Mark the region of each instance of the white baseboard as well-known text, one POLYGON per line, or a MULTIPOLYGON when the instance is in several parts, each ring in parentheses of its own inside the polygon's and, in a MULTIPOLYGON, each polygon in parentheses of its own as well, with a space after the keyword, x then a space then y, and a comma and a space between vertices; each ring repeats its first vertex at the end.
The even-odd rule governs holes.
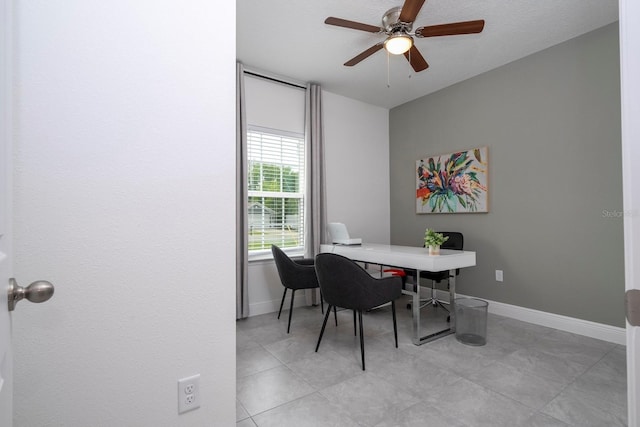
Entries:
MULTIPOLYGON (((265 314, 272 313, 277 313, 279 309, 281 300, 270 300, 272 301, 267 301, 249 304, 249 317, 265 314)), ((304 297, 299 298, 301 299, 296 298, 294 304, 294 308, 303 306, 307 305, 304 297)), ((288 311, 290 306, 290 298, 286 297, 283 307, 283 311, 288 311)))
MULTIPOLYGON (((271 300, 258 302, 249 304, 249 317, 271 313, 277 313, 280 307, 281 299, 271 300)), ((297 291, 294 302, 294 308, 311 305, 312 301, 308 290, 304 292, 297 291)), ((287 310, 288 312, 290 305, 290 299, 291 291, 288 291, 283 306, 283 311, 287 310)))
MULTIPOLYGON (((613 343, 626 346, 626 332, 625 328, 617 327, 612 326, 556 314, 531 309, 489 300, 484 300, 489 303, 488 308, 488 312, 494 314, 560 330, 577 334, 613 343)), ((466 297, 465 295, 457 294, 456 297, 466 297)), ((444 293, 448 298, 448 291, 444 293)))
MULTIPOLYGON (((611 326, 594 322, 517 306, 489 300, 483 299, 489 303, 488 312, 494 314, 564 331, 573 333, 613 343, 626 346, 626 332, 625 328, 611 326)), ((281 300, 272 300, 250 304, 249 309, 250 316, 278 312, 281 300)), ((294 307, 299 307, 307 305, 306 298, 301 295, 295 299, 294 307)), ((449 293, 438 289, 437 297, 443 301, 448 301, 449 293)), ((286 298, 283 308, 288 310, 290 299, 286 298)), ((457 297, 474 297, 461 294, 456 294, 457 297)), ((428 292, 424 292, 425 297, 428 292)))

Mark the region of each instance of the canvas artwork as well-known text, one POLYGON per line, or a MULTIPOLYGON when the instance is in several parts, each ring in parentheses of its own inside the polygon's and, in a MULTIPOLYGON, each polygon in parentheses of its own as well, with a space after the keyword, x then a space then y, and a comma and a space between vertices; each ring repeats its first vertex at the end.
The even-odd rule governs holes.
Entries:
POLYGON ((488 147, 482 147, 469 150, 429 157, 416 161, 416 213, 471 213, 488 212, 488 147))

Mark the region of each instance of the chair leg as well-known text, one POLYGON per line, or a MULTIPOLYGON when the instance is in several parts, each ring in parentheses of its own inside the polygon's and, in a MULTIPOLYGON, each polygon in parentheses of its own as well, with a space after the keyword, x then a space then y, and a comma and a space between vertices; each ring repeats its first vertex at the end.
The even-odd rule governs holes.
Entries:
POLYGON ((363 328, 362 315, 362 311, 358 310, 359 327, 360 331, 360 343, 361 349, 362 367, 363 372, 365 369, 365 360, 364 341, 363 328))
MULTIPOLYGON (((426 306, 430 304, 435 308, 440 307, 449 313, 449 309, 442 303, 437 299, 437 291, 436 284, 441 282, 432 281, 431 291, 431 295, 429 299, 419 300, 424 303, 420 305, 420 308, 424 308, 426 306)), ((407 309, 411 309, 411 303, 407 304, 407 309)), ((447 288, 449 288, 449 281, 447 284, 447 288)))
POLYGON ((316 352, 318 352, 319 347, 326 325, 329 316, 331 312, 331 305, 328 305, 328 309, 324 317, 324 319, 323 323, 319 337, 315 351, 316 352))
POLYGON ((449 312, 449 309, 442 304, 439 300, 436 300, 436 303, 433 305, 436 305, 440 307, 446 311, 449 312))
POLYGON ((431 289, 431 302, 434 307, 435 307, 439 304, 438 303, 436 296, 436 288, 435 281, 432 280, 431 289))
POLYGON ((394 333, 395 343, 395 347, 398 348, 398 342, 397 329, 396 314, 395 305, 395 301, 391 301, 392 313, 393 321, 394 333))
POLYGON ((449 312, 449 311, 437 298, 437 293, 436 282, 432 280, 432 292, 431 301, 433 306, 437 308, 438 306, 442 308, 446 311, 449 312))
POLYGON ((282 310, 286 295, 287 291, 287 288, 284 288, 284 291, 280 307, 277 319, 280 319, 281 312, 282 310))
POLYGON ((320 289, 320 295, 321 309, 321 313, 324 314, 324 310, 323 299, 322 291, 320 289))
POLYGON ((292 289, 291 301, 290 306, 289 318, 288 323, 287 333, 291 332, 290 331, 290 327, 291 323, 292 315, 293 310, 294 302, 295 289, 292 289))
POLYGON ((354 336, 357 336, 357 327, 356 314, 356 310, 353 310, 353 314, 354 332, 354 336))
MULTIPOLYGON (((333 306, 334 314, 335 323, 336 327, 338 326, 337 315, 337 310, 336 306, 333 306)), ((328 308, 329 313, 330 312, 330 308, 328 308)))

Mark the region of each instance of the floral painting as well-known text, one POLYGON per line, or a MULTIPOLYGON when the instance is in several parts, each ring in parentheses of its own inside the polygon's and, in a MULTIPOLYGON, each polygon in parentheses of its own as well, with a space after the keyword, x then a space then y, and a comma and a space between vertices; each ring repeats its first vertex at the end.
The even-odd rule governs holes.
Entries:
POLYGON ((488 212, 488 165, 487 146, 464 151, 430 157, 416 161, 416 180, 417 184, 416 197, 416 205, 417 213, 461 213, 488 212))

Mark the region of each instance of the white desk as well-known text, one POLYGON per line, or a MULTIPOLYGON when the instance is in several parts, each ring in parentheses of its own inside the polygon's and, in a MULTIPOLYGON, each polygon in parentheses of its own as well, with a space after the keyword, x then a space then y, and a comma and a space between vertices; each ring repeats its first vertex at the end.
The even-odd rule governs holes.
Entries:
POLYGON ((367 243, 361 245, 353 246, 331 245, 321 245, 321 252, 336 253, 356 261, 394 267, 413 269, 417 271, 415 284, 407 284, 403 290, 404 293, 412 296, 413 333, 413 344, 420 345, 455 332, 455 269, 476 266, 476 252, 441 249, 441 254, 430 256, 426 248, 367 243), (421 337, 420 326, 420 271, 427 271, 436 272, 449 270, 450 314, 449 328, 421 337))

